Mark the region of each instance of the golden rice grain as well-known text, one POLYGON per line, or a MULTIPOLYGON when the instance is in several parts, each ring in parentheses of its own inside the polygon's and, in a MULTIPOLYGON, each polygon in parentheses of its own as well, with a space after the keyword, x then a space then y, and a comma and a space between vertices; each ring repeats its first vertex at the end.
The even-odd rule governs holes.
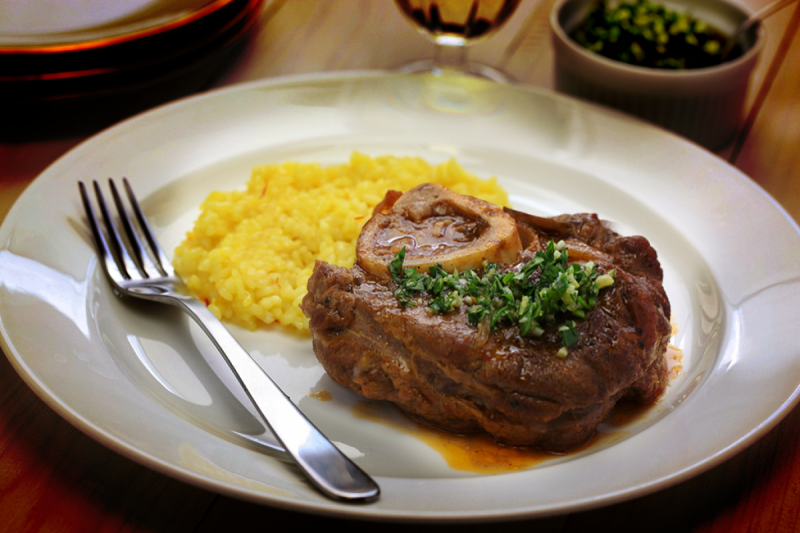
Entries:
POLYGON ((252 329, 272 323, 308 331, 308 321, 299 307, 316 259, 351 268, 354 262, 356 240, 373 209, 390 189, 406 191, 424 182, 439 183, 459 193, 478 197, 499 205, 508 205, 508 197, 495 178, 482 180, 467 172, 454 159, 434 167, 420 158, 383 156, 373 158, 359 153, 352 153, 349 163, 325 167, 313 163, 305 164, 293 162, 255 167, 245 190, 211 193, 201 207, 201 213, 192 229, 175 251, 174 266, 194 295, 207 303, 210 310, 221 319, 252 329))

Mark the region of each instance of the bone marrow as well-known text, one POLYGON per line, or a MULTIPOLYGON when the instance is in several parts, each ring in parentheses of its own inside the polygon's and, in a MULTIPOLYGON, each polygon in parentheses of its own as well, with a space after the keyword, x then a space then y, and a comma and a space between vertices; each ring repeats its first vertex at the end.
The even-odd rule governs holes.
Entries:
POLYGON ((405 264, 423 273, 430 267, 439 264, 448 271, 478 268, 484 261, 497 262, 512 262, 522 249, 515 222, 502 208, 476 198, 457 194, 438 184, 423 184, 400 196, 393 192, 377 207, 372 217, 364 227, 357 243, 355 264, 377 278, 388 279, 388 264, 401 249, 406 248, 405 264))

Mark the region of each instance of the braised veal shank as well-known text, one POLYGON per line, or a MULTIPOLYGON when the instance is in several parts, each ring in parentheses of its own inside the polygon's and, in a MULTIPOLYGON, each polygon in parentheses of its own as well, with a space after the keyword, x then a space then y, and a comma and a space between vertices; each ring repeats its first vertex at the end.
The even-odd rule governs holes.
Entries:
POLYGON ((318 261, 308 284, 308 292, 301 307, 310 320, 314 351, 330 377, 366 398, 392 401, 413 416, 439 427, 461 433, 487 431, 500 443, 566 452, 584 443, 621 397, 653 402, 668 384, 665 353, 671 335, 670 304, 661 283, 662 272, 656 253, 644 237, 620 237, 594 215, 580 214, 541 218, 506 209, 504 213, 491 204, 456 195, 438 186, 426 184, 404 194, 389 193, 361 234, 355 267, 347 269, 318 261), (425 305, 402 307, 395 297, 396 283, 376 265, 387 263, 397 248, 405 245, 412 264, 425 264, 425 256, 448 259, 448 252, 460 252, 456 265, 498 255, 491 250, 501 247, 507 262, 502 268, 512 271, 532 258, 550 239, 565 241, 571 262, 593 261, 603 273, 616 269, 614 285, 600 291, 596 307, 576 322, 578 341, 570 347, 566 357, 556 356, 563 343, 555 325, 545 327, 542 336, 521 336, 518 326, 503 326, 490 333, 469 323, 465 306, 445 315, 431 314, 425 305), (475 254, 470 253, 470 241, 481 242, 475 254), (415 254, 414 244, 428 243, 415 254), (491 232, 500 225, 499 237, 491 232))

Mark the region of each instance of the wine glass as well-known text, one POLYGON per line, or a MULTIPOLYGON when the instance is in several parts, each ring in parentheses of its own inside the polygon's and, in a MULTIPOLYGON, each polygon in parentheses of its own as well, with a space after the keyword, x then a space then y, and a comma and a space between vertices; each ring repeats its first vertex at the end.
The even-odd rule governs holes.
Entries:
POLYGON ((511 82, 510 77, 497 69, 467 60, 467 47, 487 38, 504 25, 516 10, 521 0, 395 0, 400 9, 419 31, 432 40, 435 45, 434 58, 416 61, 400 67, 398 71, 406 73, 417 72, 428 72, 437 75, 470 75, 505 83, 511 82))

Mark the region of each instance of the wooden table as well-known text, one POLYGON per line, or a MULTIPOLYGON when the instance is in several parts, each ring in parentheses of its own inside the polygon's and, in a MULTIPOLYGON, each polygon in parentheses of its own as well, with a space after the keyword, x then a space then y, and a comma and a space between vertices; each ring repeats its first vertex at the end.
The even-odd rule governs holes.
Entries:
MULTIPOLYGON (((372 528, 376 524, 302 515, 244 502, 175 481, 120 456, 87 437, 51 411, 19 378, 5 357, 0 357, 0 531, 233 531, 245 527, 311 527, 339 525, 360 529, 372 528)), ((800 406, 760 440, 730 460, 697 477, 651 495, 594 510, 506 524, 501 527, 522 531, 582 531, 604 526, 613 531, 800 531, 800 406)), ((402 17, 389 0, 276 0, 267 2, 252 41, 215 86, 268 77, 321 71, 383 69, 431 55, 432 48, 402 17)), ((749 121, 734 144, 719 153, 771 193, 796 221, 800 220, 800 43, 800 9, 791 6, 767 21, 768 43, 751 85, 749 121)), ((552 88, 552 52, 549 41, 548 17, 552 0, 527 0, 500 34, 472 48, 471 58, 502 68, 524 83, 552 88)), ((51 139, 0 143, 0 221, 29 183, 52 162, 87 137, 83 134, 51 139)), ((488 526, 474 525, 421 525, 421 529, 442 530, 454 527, 482 530, 488 526)), ((392 532, 408 526, 382 523, 379 528, 392 532)), ((768 0, 745 0, 754 9, 768 0)))

